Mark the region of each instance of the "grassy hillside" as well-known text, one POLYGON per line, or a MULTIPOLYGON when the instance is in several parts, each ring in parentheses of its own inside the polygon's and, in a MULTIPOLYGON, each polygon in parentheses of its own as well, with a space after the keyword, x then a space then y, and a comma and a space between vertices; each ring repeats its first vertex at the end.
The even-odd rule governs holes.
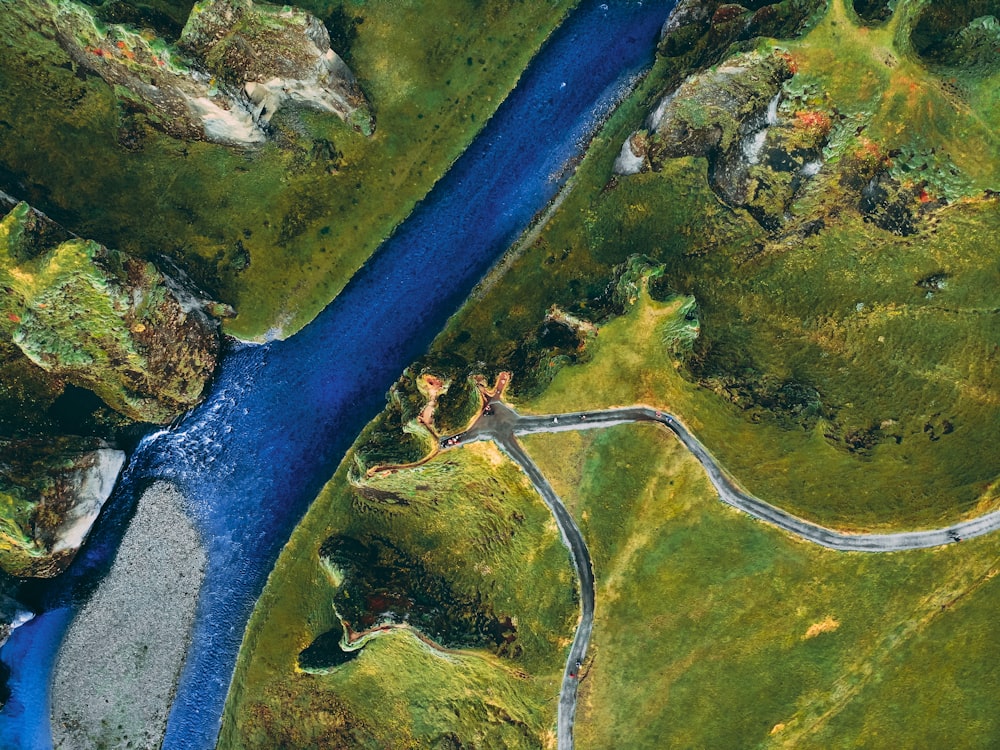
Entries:
MULTIPOLYGON (((0 21, 0 107, 5 112, 0 150, 0 187, 44 211, 76 233, 143 257, 170 256, 219 298, 233 305, 239 314, 226 327, 241 338, 292 334, 321 310, 461 152, 514 85, 525 65, 573 2, 518 3, 439 0, 418 5, 389 1, 335 3, 305 0, 297 5, 328 21, 336 50, 345 56, 376 112, 377 131, 367 139, 335 117, 305 112, 276 114, 277 142, 249 153, 211 144, 179 142, 152 129, 100 79, 77 71, 46 30, 31 29, 15 3, 4 1, 0 21)), ((167 35, 184 8, 153 8, 137 2, 138 13, 118 14, 138 26, 159 24, 167 35)))
MULTIPOLYGON (((993 110, 973 97, 959 107, 950 104, 950 81, 906 51, 901 26, 916 6, 899 3, 900 20, 874 30, 857 24, 837 0, 822 21, 801 40, 754 44, 787 50, 797 71, 784 85, 779 112, 794 123, 822 115, 831 121, 819 173, 801 184, 780 226, 766 230, 743 208, 726 206, 707 184, 708 161, 700 156, 667 159, 639 175, 615 177, 610 170, 621 143, 655 102, 656 81, 670 75, 663 60, 634 99, 611 121, 578 173, 576 187, 529 249, 509 263, 451 323, 432 349, 441 356, 513 371, 512 395, 521 401, 537 394, 560 368, 603 351, 576 337, 568 348, 548 346, 542 333, 552 304, 586 320, 601 323, 624 309, 608 290, 617 266, 637 252, 665 269, 655 289, 661 299, 675 293, 694 297, 701 331, 692 349, 674 360, 664 359, 651 338, 642 359, 606 360, 607 379, 594 394, 566 393, 583 406, 627 402, 649 395, 656 372, 669 405, 698 428, 700 436, 750 490, 808 516, 847 527, 931 525, 990 504, 1000 466, 989 446, 998 415, 999 274, 992 249, 999 215, 992 190, 1000 186, 993 110)), ((552 390, 545 408, 560 406, 552 390)))
MULTIPOLYGON (((518 469, 489 444, 441 455, 422 467, 384 474, 355 487, 347 480, 347 461, 312 507, 281 556, 250 622, 226 710, 219 748, 329 747, 412 748, 440 747, 535 748, 549 743, 552 732, 564 649, 569 645, 577 615, 572 568, 553 521, 518 469), (382 624, 401 622, 377 608, 367 643, 354 659, 328 669, 300 668, 298 655, 323 634, 340 628, 333 606, 339 587, 351 584, 320 561, 324 541, 335 535, 390 544, 413 566, 418 560, 425 578, 446 581, 452 601, 477 601, 481 609, 508 623, 502 644, 494 648, 445 648, 432 640, 434 634, 406 628, 379 629, 382 624)), ((384 602, 414 597, 414 591, 399 591, 388 581, 374 592, 384 602)))
POLYGON ((995 540, 981 539, 934 550, 876 555, 831 552, 796 540, 720 504, 698 463, 664 430, 649 426, 626 426, 585 434, 534 435, 524 439, 525 446, 576 515, 591 549, 597 582, 594 640, 584 675, 575 736, 578 747, 876 748, 933 746, 992 747, 1000 735, 991 707, 1000 683, 1000 672, 991 656, 997 610, 994 579, 999 569, 995 540))

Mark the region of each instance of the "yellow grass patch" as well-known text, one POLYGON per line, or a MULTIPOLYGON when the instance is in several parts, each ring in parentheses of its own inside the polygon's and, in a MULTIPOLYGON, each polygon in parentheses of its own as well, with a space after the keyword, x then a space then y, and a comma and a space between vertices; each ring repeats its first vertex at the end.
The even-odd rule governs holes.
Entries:
MULTIPOLYGON (((827 616, 826 618, 811 625, 807 630, 803 637, 804 640, 810 639, 826 632, 832 632, 838 629, 840 625, 839 621, 831 616, 827 616)), ((772 734, 774 733, 772 729, 772 734)))

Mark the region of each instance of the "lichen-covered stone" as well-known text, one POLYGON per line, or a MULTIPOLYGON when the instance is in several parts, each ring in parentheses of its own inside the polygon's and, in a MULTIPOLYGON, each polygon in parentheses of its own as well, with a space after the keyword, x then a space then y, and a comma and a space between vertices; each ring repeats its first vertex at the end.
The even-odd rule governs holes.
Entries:
POLYGON ((195 5, 180 40, 180 45, 217 77, 235 86, 242 86, 254 106, 254 116, 265 122, 287 100, 306 106, 334 113, 368 135, 373 131, 374 124, 364 96, 352 72, 331 47, 329 33, 318 18, 297 9, 252 2, 248 0, 206 0, 195 5))
POLYGON ((6 572, 18 576, 50 577, 62 572, 74 557, 111 492, 125 459, 124 453, 95 438, 62 437, 30 440, 0 440, 0 565, 6 572))
POLYGON ((336 114, 367 134, 373 130, 373 122, 365 99, 351 71, 330 47, 329 34, 318 19, 301 11, 239 0, 197 3, 183 32, 180 46, 171 45, 150 30, 139 31, 126 25, 101 23, 90 8, 74 0, 43 0, 25 5, 17 12, 32 13, 39 26, 49 29, 76 64, 100 76, 131 101, 131 106, 144 112, 150 123, 175 137, 187 140, 206 140, 229 145, 252 146, 267 141, 269 117, 286 99, 336 114))
POLYGON ((784 81, 792 76, 791 64, 784 55, 752 53, 731 58, 716 68, 690 77, 655 110, 648 123, 651 134, 648 157, 655 164, 656 160, 684 156, 708 156, 715 152, 724 152, 737 145, 739 138, 754 127, 754 120, 762 117, 784 81))
POLYGON ((152 265, 87 240, 69 239, 45 250, 45 234, 36 230, 49 225, 25 204, 20 204, 0 222, 0 335, 14 343, 34 364, 64 381, 93 391, 111 407, 133 420, 166 423, 199 402, 216 364, 221 348, 217 322, 204 312, 201 299, 187 295, 181 286, 152 265))
POLYGON ((697 155, 708 160, 708 179, 715 193, 730 206, 746 208, 765 229, 778 229, 787 210, 802 185, 820 170, 822 155, 832 124, 828 114, 816 111, 781 111, 782 86, 794 73, 790 59, 782 53, 764 54, 756 52, 734 56, 715 68, 688 77, 677 90, 664 96, 647 121, 647 129, 636 132, 625 143, 615 167, 621 175, 648 169, 659 170, 666 159, 697 155))
POLYGON ((130 99, 136 108, 143 110, 152 124, 175 137, 187 140, 207 140, 232 145, 251 145, 266 141, 266 131, 253 116, 250 102, 239 88, 218 81, 163 40, 148 32, 139 32, 124 25, 99 23, 89 8, 72 0, 45 0, 32 6, 39 19, 54 24, 56 38, 75 63, 98 75, 130 99))

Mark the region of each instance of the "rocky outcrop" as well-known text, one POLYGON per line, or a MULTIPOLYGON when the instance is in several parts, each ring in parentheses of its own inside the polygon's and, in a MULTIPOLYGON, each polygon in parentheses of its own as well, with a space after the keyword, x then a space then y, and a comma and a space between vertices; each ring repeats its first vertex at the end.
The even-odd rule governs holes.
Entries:
MULTIPOLYGON (((33 619, 34 614, 29 611, 19 602, 10 596, 0 594, 0 646, 6 643, 13 631, 17 628, 33 619)), ((0 707, 5 701, 2 696, 4 690, 0 686, 0 707)))
POLYGON ((59 380, 92 390, 108 405, 133 420, 166 423, 198 403, 218 360, 220 343, 217 321, 206 313, 206 301, 192 295, 150 263, 130 257, 89 240, 69 239, 47 248, 51 223, 21 202, 0 223, 0 286, 4 293, 0 301, 0 335, 12 341, 34 364, 59 380))
POLYGON ((755 130, 784 81, 791 77, 792 71, 788 58, 779 54, 766 55, 752 53, 731 58, 718 67, 688 78, 677 91, 664 98, 648 119, 647 124, 651 136, 646 155, 654 162, 660 159, 694 155, 705 156, 715 153, 726 152, 737 146, 741 136, 755 130))
MULTIPOLYGON (((17 351, 24 364, 17 382, 4 382, 14 395, 37 388, 57 394, 69 384, 92 390, 110 407, 131 420, 166 423, 199 402, 221 352, 218 323, 212 315, 228 312, 154 266, 71 234, 26 204, 18 202, 0 222, 0 342, 5 350, 17 351)), ((100 437, 40 437, 54 430, 25 422, 0 441, 0 566, 12 575, 48 577, 60 572, 71 562, 110 494, 126 457, 100 437)), ((0 193, 0 204, 10 205, 9 197, 0 193)))
POLYGON ((59 573, 72 561, 111 492, 125 459, 125 454, 94 438, 63 437, 31 440, 0 440, 0 547, 0 567, 16 576, 50 577, 59 573))
POLYGON ((73 0, 42 0, 29 6, 42 23, 53 25, 58 42, 78 65, 95 73, 132 100, 131 106, 145 113, 150 123, 175 137, 188 140, 206 140, 234 146, 252 146, 267 141, 270 116, 285 100, 334 113, 368 135, 374 124, 367 103, 351 71, 330 48, 329 35, 319 20, 301 11, 242 0, 209 1, 196 4, 178 46, 171 45, 148 30, 139 31, 124 25, 99 23, 90 8, 73 0))
POLYGON ((663 26, 658 52, 667 57, 688 57, 692 67, 710 63, 713 55, 735 43, 758 37, 786 38, 798 35, 826 6, 826 0, 745 0, 741 3, 731 3, 720 0, 679 0, 663 26))
POLYGON ((718 196, 730 206, 746 208, 766 229, 777 229, 787 208, 801 185, 818 171, 831 122, 824 113, 801 111, 790 113, 779 110, 783 83, 794 74, 792 63, 785 54, 762 54, 754 52, 733 57, 713 69, 688 77, 677 90, 665 95, 646 121, 646 128, 631 135, 624 145, 614 168, 620 174, 631 174, 645 169, 660 170, 665 160, 689 156, 705 157, 709 163, 709 182, 718 196))
POLYGON ((365 98, 352 72, 331 47, 329 32, 317 17, 293 8, 254 3, 250 0, 207 0, 196 4, 184 29, 179 44, 218 78, 231 85, 241 87, 252 103, 254 116, 258 122, 268 122, 273 113, 286 101, 332 113, 349 122, 366 135, 372 132, 374 123, 365 98))

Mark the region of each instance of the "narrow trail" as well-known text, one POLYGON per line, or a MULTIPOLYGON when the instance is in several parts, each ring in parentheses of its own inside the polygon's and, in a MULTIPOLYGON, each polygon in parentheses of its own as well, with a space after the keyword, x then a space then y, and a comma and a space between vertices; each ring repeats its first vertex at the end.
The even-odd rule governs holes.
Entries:
POLYGON ((616 425, 647 422, 660 424, 672 432, 702 465, 723 502, 753 517, 809 542, 834 550, 857 552, 889 552, 932 548, 991 533, 1000 529, 1000 509, 940 528, 892 533, 845 533, 799 518, 744 491, 729 477, 708 451, 675 416, 645 406, 533 416, 521 415, 494 396, 488 399, 483 413, 467 431, 440 439, 439 450, 448 450, 470 442, 491 440, 521 468, 553 514, 580 581, 581 618, 567 659, 560 695, 557 724, 558 750, 573 750, 573 732, 580 668, 585 658, 593 626, 595 587, 591 559, 582 533, 543 474, 515 438, 519 435, 606 428, 616 425))

